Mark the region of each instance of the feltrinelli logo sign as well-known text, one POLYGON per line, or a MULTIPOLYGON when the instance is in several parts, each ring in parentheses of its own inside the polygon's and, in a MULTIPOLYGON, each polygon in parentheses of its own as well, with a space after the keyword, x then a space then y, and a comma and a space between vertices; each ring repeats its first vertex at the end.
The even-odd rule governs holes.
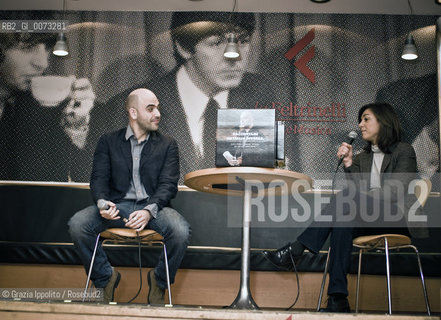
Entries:
POLYGON ((287 51, 284 56, 289 60, 294 62, 294 66, 312 83, 315 84, 315 72, 308 67, 307 63, 313 59, 315 55, 315 46, 313 45, 302 55, 297 59, 295 59, 298 54, 314 40, 315 36, 315 28, 313 28, 301 39, 297 42, 296 42, 294 46, 287 51))

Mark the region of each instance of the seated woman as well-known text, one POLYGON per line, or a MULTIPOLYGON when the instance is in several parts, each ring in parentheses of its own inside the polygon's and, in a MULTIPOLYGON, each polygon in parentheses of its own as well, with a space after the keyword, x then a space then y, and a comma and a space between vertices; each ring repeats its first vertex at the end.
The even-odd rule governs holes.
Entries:
MULTIPOLYGON (((330 277, 328 289, 328 306, 322 311, 331 312, 350 312, 349 304, 347 298, 348 293, 346 276, 349 270, 350 259, 352 250, 352 239, 356 236, 383 233, 398 233, 410 235, 417 237, 426 237, 429 233, 423 224, 413 224, 408 217, 410 207, 417 201, 415 194, 408 194, 408 185, 416 176, 417 167, 415 151, 410 144, 401 142, 401 126, 394 110, 388 103, 367 104, 359 110, 358 119, 362 137, 368 143, 362 152, 354 156, 352 145, 344 143, 338 148, 337 157, 342 159, 347 179, 347 186, 338 194, 331 197, 331 201, 322 211, 323 216, 327 215, 333 218, 332 223, 314 222, 294 241, 275 251, 263 251, 264 256, 276 266, 288 266, 302 255, 305 249, 317 254, 329 236, 331 249, 330 258, 330 277), (352 195, 353 205, 342 205, 342 195, 352 195), (354 217, 348 222, 338 223, 338 217, 354 217)), ((423 214, 420 205, 415 215, 423 214)))

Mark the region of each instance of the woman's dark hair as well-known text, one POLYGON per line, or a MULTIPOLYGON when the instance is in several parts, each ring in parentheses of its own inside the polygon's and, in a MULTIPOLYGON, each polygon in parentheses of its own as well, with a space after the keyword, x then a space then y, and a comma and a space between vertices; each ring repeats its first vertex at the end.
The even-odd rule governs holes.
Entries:
MULTIPOLYGON (((377 142, 378 146, 380 150, 386 153, 391 153, 390 147, 397 142, 401 141, 402 133, 402 128, 398 117, 395 111, 391 105, 387 103, 373 103, 365 105, 359 110, 358 117, 358 121, 360 124, 363 113, 368 109, 373 113, 379 123, 380 127, 377 142)), ((369 142, 365 149, 369 151, 371 150, 371 143, 369 142)))

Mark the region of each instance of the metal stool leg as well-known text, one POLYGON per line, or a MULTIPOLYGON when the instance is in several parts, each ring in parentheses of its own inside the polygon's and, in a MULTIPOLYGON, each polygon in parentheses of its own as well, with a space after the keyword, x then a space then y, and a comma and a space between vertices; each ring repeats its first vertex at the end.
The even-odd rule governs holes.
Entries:
POLYGON ((417 258, 419 269, 421 280, 426 307, 427 313, 430 317, 431 314, 429 302, 426 288, 425 281, 422 269, 421 261, 420 258, 419 253, 416 247, 412 245, 408 246, 413 249, 415 251, 417 258))
POLYGON ((358 313, 359 307, 359 295, 360 281, 361 269, 362 255, 363 249, 360 248, 359 251, 358 272, 357 275, 356 294, 356 311, 354 312, 358 313))
POLYGON ((88 275, 86 282, 84 291, 83 296, 82 302, 84 302, 86 297, 87 292, 89 285, 91 274, 95 258, 96 252, 100 237, 100 234, 97 235, 97 236, 95 245, 89 268, 88 275))
POLYGON ((331 247, 329 247, 327 256, 326 261, 321 287, 318 301, 317 310, 315 311, 319 312, 320 310, 323 294, 326 281, 327 274, 329 263, 331 247))
POLYGON ((392 314, 392 309, 391 294, 391 290, 390 271, 389 252, 389 247, 387 237, 384 237, 385 248, 386 260, 386 264, 387 280, 387 284, 388 304, 388 314, 392 314))
POLYGON ((163 243, 164 256, 165 262, 166 271, 167 281, 167 285, 169 301, 169 304, 166 304, 167 307, 171 307, 173 306, 172 302, 171 291, 170 278, 169 271, 168 258, 167 251, 165 243, 163 243))

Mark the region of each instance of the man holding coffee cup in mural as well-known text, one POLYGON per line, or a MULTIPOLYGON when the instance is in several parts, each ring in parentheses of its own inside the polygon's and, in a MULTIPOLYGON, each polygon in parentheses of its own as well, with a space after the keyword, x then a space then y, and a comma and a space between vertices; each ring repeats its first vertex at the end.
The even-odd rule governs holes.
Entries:
POLYGON ((73 76, 64 77, 58 76, 48 76, 44 74, 49 65, 49 56, 52 48, 55 43, 56 34, 32 33, 0 33, 0 180, 33 180, 66 181, 70 179, 82 180, 71 167, 74 158, 80 155, 84 147, 89 128, 90 112, 94 105, 95 95, 88 79, 77 79, 73 76))

